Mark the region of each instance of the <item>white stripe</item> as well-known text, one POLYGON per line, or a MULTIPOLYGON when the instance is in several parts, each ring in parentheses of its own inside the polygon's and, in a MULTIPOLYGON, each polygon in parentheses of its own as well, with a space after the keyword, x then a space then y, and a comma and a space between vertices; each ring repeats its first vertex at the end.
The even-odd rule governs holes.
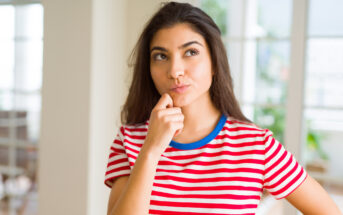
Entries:
POLYGON ((225 137, 221 139, 214 139, 214 141, 218 141, 231 143, 234 144, 238 144, 250 142, 260 141, 264 141, 264 137, 250 137, 237 139, 233 139, 226 137, 225 137))
MULTIPOLYGON (((277 149, 279 145, 280 144, 273 144, 273 145, 268 152, 265 153, 265 158, 268 158, 272 156, 270 155, 274 155, 273 154, 277 149)), ((280 150, 276 156, 271 159, 268 163, 271 165, 282 155, 285 150, 282 146, 281 146, 280 150)), ((271 140, 270 138, 266 144, 266 148, 268 148, 270 144, 268 144, 272 141, 271 140)), ((267 169, 270 166, 266 166, 267 169)))
MULTIPOLYGON (((248 199, 244 200, 232 199, 219 199, 199 198, 188 198, 184 197, 180 198, 171 198, 158 196, 152 195, 151 198, 151 200, 163 201, 168 202, 176 202, 199 203, 206 203, 225 204, 234 204, 238 205, 245 204, 259 204, 260 201, 256 199, 248 199)), ((259 196, 258 192, 256 195, 259 196)))
POLYGON ((125 174, 130 174, 131 173, 130 170, 122 170, 120 171, 111 173, 107 175, 106 174, 105 180, 107 180, 113 177, 114 177, 125 174))
POLYGON ((223 209, 205 208, 200 208, 182 207, 174 207, 160 206, 150 205, 150 209, 157 210, 165 211, 184 212, 189 212, 208 213, 213 213, 232 214, 239 214, 250 213, 254 213, 256 209, 255 208, 251 209, 223 209))
MULTIPOLYGON (((209 187, 214 186, 212 187, 219 186, 240 186, 249 187, 262 188, 262 184, 260 183, 253 182, 239 181, 233 181, 227 182, 229 181, 210 182, 198 182, 196 183, 192 182, 188 182, 172 181, 172 184, 176 186, 189 187, 209 187)), ((171 184, 171 180, 154 180, 155 183, 163 184, 167 184, 169 185, 171 184)))
MULTIPOLYGON (((165 161, 176 162, 182 164, 195 161, 205 161, 209 162, 221 160, 231 160, 235 161, 245 159, 251 159, 264 160, 264 155, 262 154, 260 155, 256 154, 238 155, 222 155, 210 157, 205 157, 205 156, 190 158, 188 159, 174 160, 167 157, 162 154, 160 160, 165 161)), ((130 154, 134 154, 132 153, 130 152, 130 154)), ((136 154, 135 156, 137 156, 136 154)))
MULTIPOLYGON (((276 172, 278 171, 288 162, 292 155, 289 153, 287 153, 285 157, 278 165, 273 168, 268 172, 266 172, 265 177, 266 178, 268 178, 276 172)), ((266 169, 268 165, 269 168, 272 165, 271 162, 268 162, 268 164, 266 164, 266 169)), ((278 157, 280 157, 279 155, 278 157)))
MULTIPOLYGON (((131 142, 139 144, 143 144, 145 140, 146 139, 135 139, 128 136, 126 136, 126 139, 131 142)), ((124 142, 127 144, 130 144, 126 142, 124 142)), ((144 136, 145 138, 145 135, 144 136)))
POLYGON ((214 165, 190 165, 183 167, 184 166, 168 165, 160 165, 157 167, 161 169, 174 170, 184 170, 188 169, 193 170, 212 170, 221 168, 232 169, 247 168, 251 168, 261 170, 263 170, 264 166, 265 165, 257 164, 218 164, 214 165))
POLYGON ((241 173, 243 172, 236 173, 232 173, 228 172, 224 173, 218 173, 204 174, 200 174, 182 173, 177 173, 163 172, 158 171, 160 172, 156 172, 156 176, 171 176, 183 178, 188 179, 206 179, 210 178, 227 177, 243 177, 256 178, 258 179, 262 177, 262 175, 261 174, 251 173, 241 173))
POLYGON ((288 195, 289 194, 301 184, 304 180, 306 176, 305 171, 304 174, 300 177, 298 181, 291 186, 284 192, 278 195, 275 196, 277 197, 275 198, 280 199, 288 195))
MULTIPOLYGON (((289 182, 293 180, 299 173, 301 171, 301 167, 299 165, 298 167, 294 173, 288 177, 277 186, 275 188, 269 189, 271 193, 272 192, 276 192, 282 189, 289 184, 289 182)), ((294 167, 296 163, 293 159, 293 161, 289 168, 288 168, 279 175, 273 180, 268 184, 273 185, 279 182, 280 182, 281 177, 282 177, 288 173, 289 173, 290 169, 294 167)))
MULTIPOLYGON (((136 157, 134 158, 137 159, 138 155, 138 154, 130 150, 126 150, 126 154, 129 155, 136 157)), ((128 155, 128 157, 129 157, 129 156, 128 155)))
MULTIPOLYGON (((167 153, 163 153, 160 159, 161 161, 165 161, 176 162, 181 164, 196 161, 209 161, 228 160, 232 160, 251 159, 255 159, 264 160, 264 155, 262 154, 256 154, 236 155, 222 155, 210 157, 204 156, 200 156, 187 159, 184 159, 176 160, 172 158, 176 156, 180 156, 180 155, 176 153, 172 156, 168 156, 164 155, 167 153)), ((137 153, 130 150, 126 150, 127 154, 130 155, 134 156, 135 158, 139 157, 137 153)), ((181 156, 184 155, 182 153, 181 156)), ((188 154, 186 155, 190 155, 192 154, 188 154)))
MULTIPOLYGON (((234 136, 249 134, 247 135, 256 134, 263 134, 263 131, 259 130, 243 130, 235 131, 225 130, 221 130, 219 134, 219 135, 228 134, 230 136, 236 137, 234 136)), ((127 135, 134 136, 145 136, 147 135, 147 131, 131 131, 125 130, 125 132, 127 135)))
POLYGON ((261 134, 259 135, 263 134, 263 131, 257 130, 242 130, 234 131, 226 130, 222 130, 220 134, 229 134, 231 136, 235 136, 247 134, 249 135, 252 134, 261 134))
MULTIPOLYGON (((145 125, 145 122, 144 124, 136 125, 138 124, 134 125, 126 125, 125 128, 134 129, 148 128, 148 125, 145 125)), ((125 130, 126 133, 128 130, 125 130)))
POLYGON ((239 195, 247 195, 251 196, 252 195, 257 195, 257 196, 261 193, 256 191, 238 190, 211 190, 193 191, 181 191, 168 188, 157 187, 153 187, 152 189, 153 191, 162 192, 170 194, 187 195, 193 195, 197 194, 210 195, 230 194, 239 195))
POLYGON ((112 162, 120 159, 127 158, 127 155, 125 154, 117 154, 119 155, 115 155, 110 158, 109 157, 108 163, 111 163, 112 162))
POLYGON ((121 163, 109 166, 107 169, 107 171, 108 171, 121 167, 125 166, 129 166, 129 163, 127 162, 123 162, 121 163))
MULTIPOLYGON (((264 150, 264 145, 258 145, 254 146, 236 147, 225 146, 218 148, 206 148, 190 150, 176 151, 162 153, 166 156, 171 156, 190 155, 197 155, 201 153, 215 153, 228 151, 229 152, 243 152, 253 150, 264 150)), ((214 145, 219 143, 211 143, 211 145, 214 145)))
MULTIPOLYGON (((127 142, 126 141, 124 145, 131 148, 132 149, 138 151, 140 151, 141 147, 138 147, 134 145, 127 142)), ((128 149, 126 149, 130 151, 132 150, 128 149)))
MULTIPOLYGON (((121 150, 125 149, 121 144, 113 142, 111 146, 116 149, 121 149, 121 150)), ((122 141, 118 139, 117 139, 115 140, 122 141)))
MULTIPOLYGON (((211 141, 209 142, 212 144, 218 144, 223 142, 227 142, 233 144, 239 144, 248 142, 263 141, 264 141, 264 136, 259 136, 255 137, 250 137, 237 139, 233 139, 228 137, 224 137, 220 139, 214 139, 211 141)), ((126 139, 131 142, 139 144, 143 144, 145 140, 146 139, 135 139, 128 136, 126 136, 126 139)), ((146 135, 146 133, 144 133, 138 136, 142 137, 145 137, 146 135)), ((219 135, 225 134, 227 132, 221 132, 219 135)))
POLYGON ((131 136, 146 136, 147 135, 147 131, 131 131, 125 130, 125 132, 126 136, 130 135, 131 136))

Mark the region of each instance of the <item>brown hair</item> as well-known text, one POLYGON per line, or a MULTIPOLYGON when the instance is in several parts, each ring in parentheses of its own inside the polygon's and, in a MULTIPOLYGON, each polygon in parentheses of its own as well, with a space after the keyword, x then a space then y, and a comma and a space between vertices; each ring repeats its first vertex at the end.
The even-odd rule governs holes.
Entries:
POLYGON ((150 52, 149 47, 154 34, 160 29, 172 26, 179 23, 186 23, 191 25, 194 30, 205 38, 210 50, 212 65, 214 73, 212 84, 210 88, 210 96, 213 103, 218 110, 223 114, 245 122, 251 122, 243 114, 235 97, 233 89, 233 84, 231 76, 225 48, 221 39, 221 33, 218 27, 208 15, 200 9, 187 3, 168 2, 163 4, 159 11, 149 20, 140 36, 134 49, 130 56, 134 63, 133 78, 126 101, 121 112, 121 122, 124 124, 138 124, 143 123, 149 119, 152 110, 160 98, 160 95, 154 85, 150 72, 150 52))

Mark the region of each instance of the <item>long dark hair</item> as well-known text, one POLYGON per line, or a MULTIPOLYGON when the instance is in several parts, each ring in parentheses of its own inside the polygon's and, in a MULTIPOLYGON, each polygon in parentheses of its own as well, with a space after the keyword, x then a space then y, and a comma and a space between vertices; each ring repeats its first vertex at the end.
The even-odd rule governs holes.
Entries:
POLYGON ((230 116, 240 121, 251 122, 242 113, 233 91, 233 84, 231 76, 225 48, 222 42, 220 29, 208 15, 200 9, 187 3, 168 2, 163 4, 161 8, 156 13, 148 22, 139 38, 137 43, 130 57, 134 67, 133 72, 133 78, 126 101, 121 112, 121 122, 124 124, 138 124, 143 123, 149 119, 152 110, 160 98, 160 95, 154 85, 150 72, 150 52, 149 47, 154 34, 160 29, 172 26, 179 23, 189 23, 193 30, 202 35, 208 44, 210 51, 213 70, 214 74, 212 84, 210 88, 210 94, 211 100, 217 109, 227 116, 230 116))

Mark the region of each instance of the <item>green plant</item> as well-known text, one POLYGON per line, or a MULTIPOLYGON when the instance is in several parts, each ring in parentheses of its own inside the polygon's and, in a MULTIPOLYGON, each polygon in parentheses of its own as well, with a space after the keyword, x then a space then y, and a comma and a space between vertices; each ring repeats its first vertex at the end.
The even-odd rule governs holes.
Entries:
POLYGON ((266 128, 273 132, 273 136, 279 141, 283 143, 284 141, 285 118, 285 110, 280 108, 268 107, 266 108, 255 108, 254 111, 254 120, 257 124, 263 128, 266 128))
POLYGON ((315 156, 324 160, 329 160, 329 157, 325 151, 323 151, 321 144, 325 138, 325 135, 322 133, 316 132, 311 129, 311 121, 308 120, 307 123, 307 128, 309 128, 307 134, 306 143, 306 147, 308 151, 309 151, 315 156))

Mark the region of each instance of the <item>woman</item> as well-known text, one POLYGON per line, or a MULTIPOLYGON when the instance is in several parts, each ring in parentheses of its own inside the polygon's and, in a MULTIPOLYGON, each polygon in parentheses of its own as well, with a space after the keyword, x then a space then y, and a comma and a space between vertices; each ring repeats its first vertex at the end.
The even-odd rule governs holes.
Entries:
POLYGON ((290 153, 286 151, 278 141, 273 138, 270 131, 255 126, 243 115, 235 98, 225 49, 221 40, 220 31, 212 19, 199 9, 188 4, 171 2, 166 4, 154 15, 145 28, 135 48, 135 59, 133 79, 127 100, 122 110, 122 124, 112 145, 105 182, 112 189, 107 212, 112 215, 151 214, 218 214, 255 214, 263 189, 267 190, 278 199, 285 198, 305 214, 341 214, 328 195, 304 170, 290 153))

